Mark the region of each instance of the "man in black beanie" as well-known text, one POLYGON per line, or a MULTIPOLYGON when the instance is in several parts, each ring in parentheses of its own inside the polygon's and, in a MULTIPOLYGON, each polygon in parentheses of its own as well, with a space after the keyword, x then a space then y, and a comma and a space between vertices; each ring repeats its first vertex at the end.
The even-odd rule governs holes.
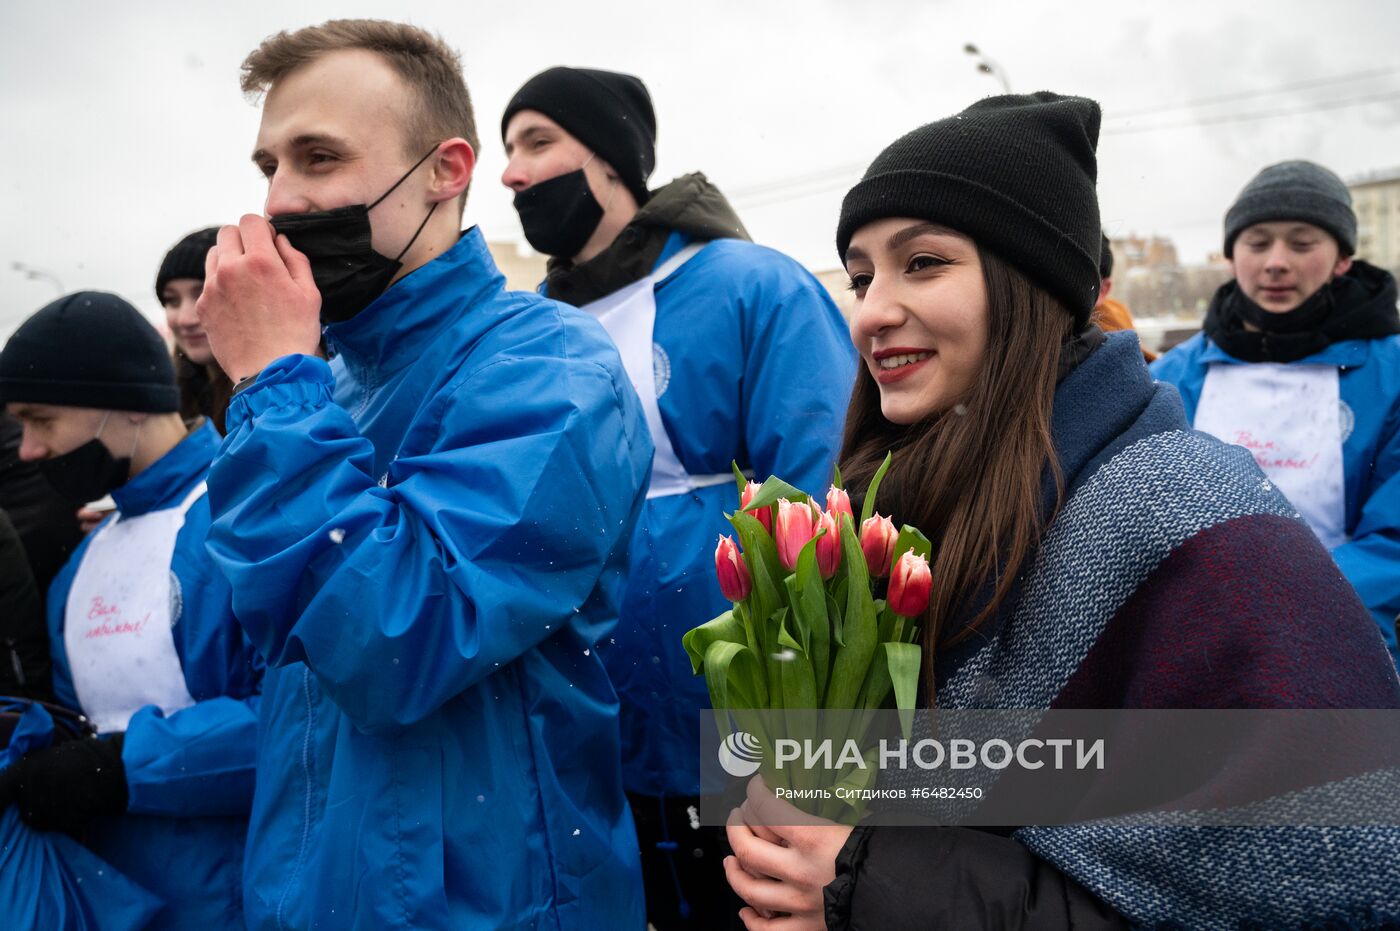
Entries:
POLYGON ((231 589, 204 546, 211 518, 204 481, 221 439, 208 421, 191 432, 181 418, 171 355, 163 339, 135 308, 114 294, 89 291, 68 295, 39 310, 18 328, 0 352, 0 400, 23 427, 19 452, 69 498, 80 503, 111 495, 118 509, 85 538, 52 581, 47 600, 54 697, 95 724, 99 736, 38 749, 0 773, 0 808, 14 804, 21 818, 39 829, 83 833, 91 848, 163 899, 168 927, 241 928, 241 864, 256 756, 256 701, 263 665, 233 617, 231 589))
POLYGON ((1312 162, 1295 160, 1268 166, 1246 185, 1224 218, 1224 250, 1235 276, 1215 293, 1200 333, 1164 356, 1151 367, 1155 377, 1176 385, 1195 428, 1250 449, 1259 465, 1304 516, 1369 609, 1394 658, 1400 662, 1395 626, 1400 612, 1400 330, 1396 281, 1389 273, 1353 256, 1358 226, 1347 187, 1333 172, 1312 162))
POLYGON ((760 480, 773 474, 820 496, 829 481, 854 372, 854 355, 839 312, 821 285, 793 259, 752 243, 726 198, 700 173, 689 174, 651 192, 646 183, 655 163, 656 120, 648 91, 637 77, 607 71, 556 66, 530 79, 512 98, 500 122, 509 163, 501 181, 512 190, 527 240, 550 258, 543 293, 587 310, 610 332, 642 401, 656 449, 646 507, 632 540, 632 559, 617 633, 599 649, 620 696, 624 777, 638 830, 650 923, 660 930, 728 927, 738 911, 720 865, 727 850, 720 829, 699 827, 699 713, 708 703, 703 678, 693 676, 681 636, 730 607, 713 579, 715 536, 733 532, 722 515, 736 506, 731 461, 760 480))

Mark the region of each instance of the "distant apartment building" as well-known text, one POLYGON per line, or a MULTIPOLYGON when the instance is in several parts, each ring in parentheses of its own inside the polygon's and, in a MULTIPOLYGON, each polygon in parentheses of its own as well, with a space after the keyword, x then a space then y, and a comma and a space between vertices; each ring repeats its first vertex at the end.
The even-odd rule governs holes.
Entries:
POLYGON ((1115 259, 1115 273, 1121 269, 1147 268, 1157 270, 1172 270, 1179 266, 1178 254, 1174 243, 1170 238, 1159 236, 1140 237, 1135 234, 1110 240, 1115 259))
POLYGON ((1131 235, 1111 238, 1110 244, 1114 254, 1113 297, 1127 305, 1135 318, 1167 318, 1199 321, 1214 291, 1231 276, 1229 268, 1223 261, 1191 266, 1181 266, 1175 244, 1169 237, 1131 235))
POLYGON ((1400 276, 1400 167, 1359 177, 1348 183, 1358 221, 1357 256, 1375 265, 1385 268, 1400 276))

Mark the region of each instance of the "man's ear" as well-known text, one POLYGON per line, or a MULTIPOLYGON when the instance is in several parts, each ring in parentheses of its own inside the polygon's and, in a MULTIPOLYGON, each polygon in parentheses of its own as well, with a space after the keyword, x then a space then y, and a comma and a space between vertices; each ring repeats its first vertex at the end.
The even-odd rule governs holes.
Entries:
POLYGON ((476 162, 475 152, 467 141, 459 137, 455 137, 440 144, 433 160, 433 175, 430 190, 431 199, 436 203, 458 198, 471 182, 476 162))
POLYGON ((1353 262, 1353 256, 1344 256, 1339 258, 1333 269, 1333 277, 1344 275, 1351 269, 1353 262))
POLYGON ((1112 282, 1112 277, 1101 279, 1101 286, 1099 294, 1099 302, 1101 303, 1108 299, 1113 287, 1112 282))

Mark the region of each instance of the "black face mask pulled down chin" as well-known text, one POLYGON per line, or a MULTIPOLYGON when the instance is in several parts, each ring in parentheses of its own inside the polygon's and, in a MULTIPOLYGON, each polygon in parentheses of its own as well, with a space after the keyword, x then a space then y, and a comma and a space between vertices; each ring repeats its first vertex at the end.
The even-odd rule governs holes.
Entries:
POLYGON ((1396 310, 1396 280, 1386 272, 1357 259, 1347 274, 1334 278, 1296 308, 1283 313, 1271 313, 1245 296, 1237 281, 1227 282, 1215 293, 1202 327, 1208 337, 1233 357, 1248 362, 1293 362, 1319 352, 1332 343, 1350 340, 1379 338, 1400 332, 1400 317, 1396 310))
POLYGON ((36 462, 38 469, 59 494, 73 502, 83 504, 101 499, 127 482, 130 475, 131 461, 130 457, 116 458, 97 437, 86 443, 65 454, 36 462))
POLYGON ((280 215, 269 220, 276 232, 287 236, 292 246, 308 257, 315 283, 321 295, 321 321, 327 325, 352 319, 386 290, 402 267, 401 259, 412 246, 436 209, 436 203, 431 207, 413 236, 396 257, 391 259, 373 250, 369 212, 386 198, 435 152, 435 148, 414 165, 379 198, 369 205, 359 204, 310 213, 280 215))
POLYGON ((527 241, 538 252, 558 258, 571 258, 581 252, 603 218, 604 212, 592 193, 583 170, 579 169, 538 183, 515 194, 514 201, 527 241))
POLYGON ((1317 329, 1332 313, 1335 307, 1334 286, 1329 282, 1320 288, 1298 306, 1286 312, 1270 312, 1246 296, 1241 288, 1233 296, 1234 308, 1240 319, 1266 333, 1281 334, 1291 334, 1302 333, 1317 329))

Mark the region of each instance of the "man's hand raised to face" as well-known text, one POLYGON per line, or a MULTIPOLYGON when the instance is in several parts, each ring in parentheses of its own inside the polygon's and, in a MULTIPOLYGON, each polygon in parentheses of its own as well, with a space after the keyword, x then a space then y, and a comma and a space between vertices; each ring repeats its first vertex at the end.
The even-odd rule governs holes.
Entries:
POLYGON ((320 310, 321 296, 315 285, 309 260, 292 246, 286 236, 276 234, 266 219, 252 214, 243 216, 237 226, 223 226, 206 259, 206 280, 196 308, 214 356, 224 371, 235 383, 259 372, 275 359, 290 354, 316 354, 321 338, 320 310))

